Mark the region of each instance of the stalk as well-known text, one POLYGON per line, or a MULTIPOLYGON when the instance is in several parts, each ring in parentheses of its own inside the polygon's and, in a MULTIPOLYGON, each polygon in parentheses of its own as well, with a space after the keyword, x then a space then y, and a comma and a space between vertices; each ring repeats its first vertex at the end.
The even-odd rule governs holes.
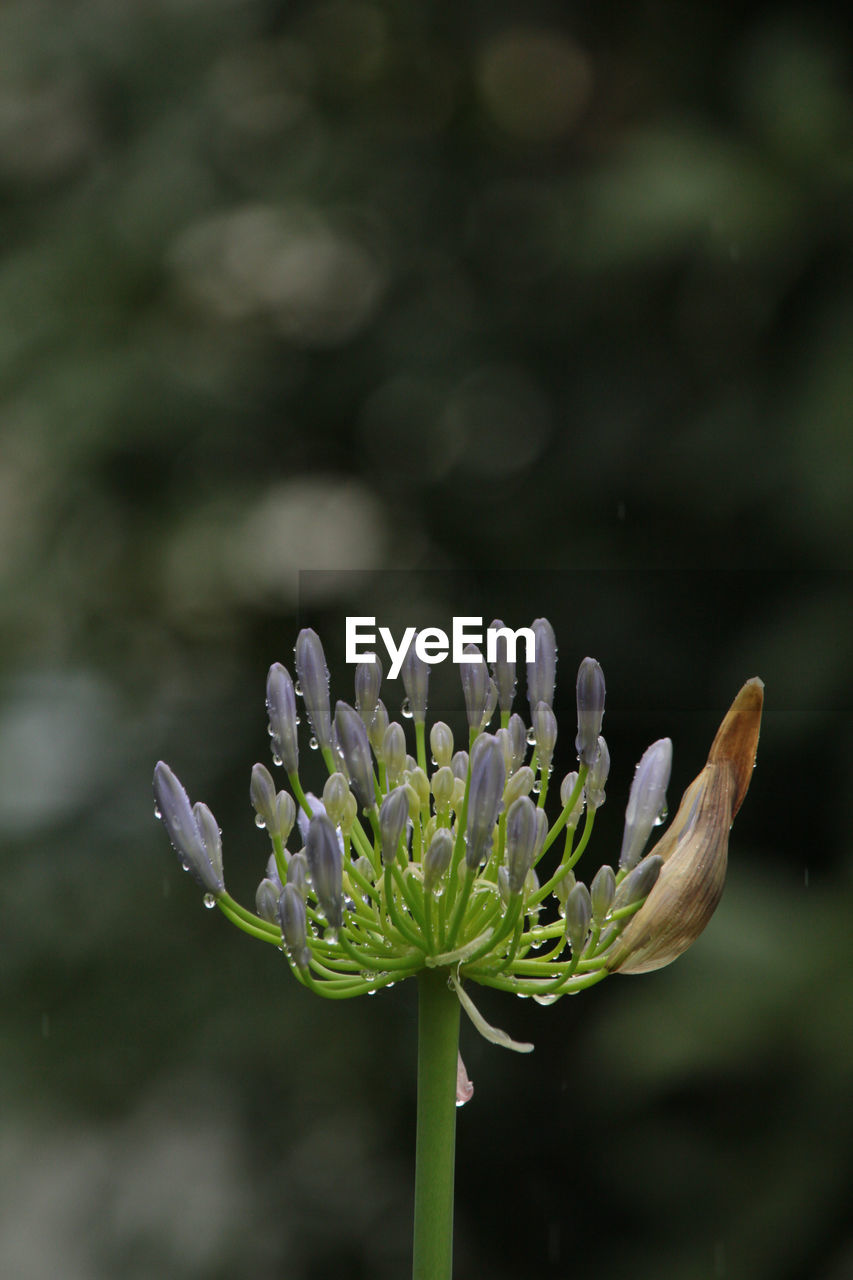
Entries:
POLYGON ((448 987, 446 970, 425 970, 419 973, 418 1068, 413 1280, 452 1280, 453 1214, 456 1112, 456 1090, 460 1005, 454 989, 448 987))

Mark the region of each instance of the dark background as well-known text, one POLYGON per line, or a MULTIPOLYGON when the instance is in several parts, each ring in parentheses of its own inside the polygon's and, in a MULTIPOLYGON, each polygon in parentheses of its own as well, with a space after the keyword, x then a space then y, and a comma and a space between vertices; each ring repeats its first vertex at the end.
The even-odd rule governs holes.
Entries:
MULTIPOLYGON (((677 1280, 843 1280, 853 1273, 853 962, 850 846, 853 472, 853 116, 849 37, 829 5, 465 3, 9 0, 0 7, 0 930, 0 1270, 6 1278, 394 1280, 408 1270, 414 1124, 415 992, 411 982, 373 999, 330 1005, 297 988, 279 957, 204 910, 152 817, 151 767, 162 756, 221 821, 231 892, 250 902, 267 852, 247 806, 250 765, 268 756, 263 681, 306 622, 323 633, 337 696, 350 696, 342 618, 375 610, 394 627, 468 613, 522 625, 546 613, 560 642, 558 772, 571 767, 574 671, 587 652, 604 664, 613 770, 586 872, 615 857, 632 768, 647 743, 667 733, 676 742, 671 805, 701 766, 718 722, 744 678, 762 675, 768 699, 757 772, 734 831, 727 893, 707 933, 676 966, 644 978, 619 978, 549 1009, 481 992, 485 1015, 537 1049, 524 1059, 487 1045, 463 1025, 463 1050, 477 1093, 458 1118, 457 1278, 604 1275, 677 1280)), ((435 712, 461 731, 462 702, 450 670, 436 677, 435 712)))

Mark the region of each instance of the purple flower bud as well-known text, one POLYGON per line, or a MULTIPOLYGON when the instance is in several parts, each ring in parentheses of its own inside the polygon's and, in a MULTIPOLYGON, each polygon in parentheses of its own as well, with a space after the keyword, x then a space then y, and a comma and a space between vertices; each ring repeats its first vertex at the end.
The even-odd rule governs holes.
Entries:
POLYGON ((286 881, 297 889, 303 899, 307 896, 308 882, 308 865, 305 853, 301 851, 292 855, 288 863, 286 881))
POLYGON ((583 882, 577 882, 572 889, 567 898, 565 908, 566 932, 571 946, 573 957, 582 951, 588 934, 592 911, 591 900, 589 891, 583 882))
POLYGON ((324 786, 322 799, 325 811, 335 825, 339 825, 344 814, 349 794, 349 783, 343 773, 336 772, 330 775, 324 786))
POLYGON ((305 627, 298 635, 295 650, 295 663, 307 714, 317 742, 321 749, 329 749, 331 745, 331 717, 329 691, 329 675, 321 642, 314 630, 305 627))
POLYGON ((286 842, 295 824, 296 818, 296 807, 293 798, 289 793, 283 790, 278 792, 276 797, 273 823, 269 830, 271 836, 277 836, 281 839, 282 843, 286 842))
POLYGON ((528 796, 532 790, 535 780, 533 770, 528 766, 521 766, 509 779, 504 790, 504 805, 507 811, 516 800, 523 796, 528 796))
POLYGON ((267 690, 266 701, 274 761, 282 764, 289 775, 298 771, 298 738, 297 727, 298 721, 293 683, 289 673, 281 663, 275 663, 270 667, 267 679, 267 690))
POLYGON ((342 882, 343 860, 335 829, 326 814, 316 814, 309 822, 305 851, 314 891, 327 923, 333 929, 341 928, 343 917, 342 882))
POLYGON ((664 863, 663 859, 659 854, 651 853, 636 865, 617 888, 612 907, 618 909, 628 906, 648 896, 657 881, 664 863))
POLYGON ((611 907, 616 889, 615 875, 612 868, 608 865, 603 865, 597 872, 590 885, 590 894, 593 920, 600 926, 611 907))
MULTIPOLYGON (((492 673, 498 696, 498 702, 502 713, 510 711, 516 690, 516 662, 509 659, 509 649, 506 637, 498 634, 495 638, 495 659, 492 665, 492 673)), ((490 631, 497 632, 505 629, 505 624, 500 620, 494 620, 490 625, 490 631)))
POLYGON ((274 924, 278 922, 278 905, 281 889, 281 885, 266 877, 259 884, 255 898, 257 914, 266 921, 274 924))
POLYGON ((304 900, 293 884, 287 884, 282 891, 278 905, 278 917, 286 948, 295 965, 301 969, 306 969, 310 961, 310 952, 307 945, 306 926, 306 909, 304 900))
POLYGON ((343 701, 337 701, 335 713, 335 729, 339 746, 348 771, 352 789, 363 809, 371 809, 375 803, 374 775, 370 746, 365 725, 358 712, 343 701))
POLYGON ((386 795, 382 802, 379 813, 382 864, 387 866, 393 862, 409 815, 409 802, 406 786, 399 786, 386 795))
MULTIPOLYGON (((577 771, 572 771, 565 776, 561 784, 560 793, 561 804, 564 808, 568 803, 577 783, 579 775, 577 771)), ((584 808, 584 792, 582 788, 573 809, 570 813, 567 820, 567 828, 572 829, 576 827, 584 808)))
POLYGON ((174 773, 163 761, 156 764, 154 775, 154 788, 156 811, 162 819, 169 838, 185 868, 190 871, 199 885, 207 891, 217 896, 225 890, 221 870, 217 868, 211 858, 197 816, 193 811, 186 792, 174 773))
POLYGON ((425 722, 426 715, 430 665, 417 655, 416 648, 417 635, 415 635, 404 658, 401 671, 402 678, 412 716, 416 724, 425 722))
POLYGON ((357 664, 355 674, 355 697, 356 707, 365 724, 369 728, 376 712, 383 673, 381 662, 377 655, 373 661, 365 661, 357 664))
POLYGON ((558 729, 556 717, 550 705, 544 702, 540 702, 536 706, 533 715, 533 728, 535 736, 539 766, 542 773, 547 775, 553 756, 558 729))
POLYGON ((250 799, 257 816, 256 823, 269 829, 274 825, 275 819, 276 788, 271 775, 264 765, 256 762, 252 770, 250 786, 250 799))
POLYGON ((450 766, 454 777, 464 782, 466 780, 469 766, 469 753, 463 750, 459 750, 453 755, 450 766))
POLYGON ((463 651, 468 660, 460 662, 459 668, 466 708, 466 712, 469 728, 479 730, 482 724, 487 710, 491 692, 491 682, 486 664, 479 649, 474 644, 467 644, 463 651))
POLYGON ((598 739, 599 751, 598 756, 595 762, 591 767, 587 776, 584 791, 587 806, 591 809, 598 809, 605 801, 605 786, 609 774, 610 762, 610 753, 604 738, 600 735, 598 739))
POLYGON ((637 863, 654 825, 658 824, 665 805, 665 798, 672 765, 672 741, 665 738, 655 742, 647 749, 636 768, 627 805, 624 831, 619 862, 620 869, 630 871, 637 863))
POLYGON ((533 661, 527 663, 527 684, 529 705, 532 713, 540 701, 552 705, 556 674, 557 648, 553 629, 548 619, 540 618, 531 623, 535 641, 535 655, 533 661))
POLYGON ((506 813, 506 857, 509 893, 513 895, 521 893, 528 873, 533 865, 539 831, 536 807, 528 797, 521 797, 512 804, 506 813))
POLYGON ((527 750, 527 729, 521 716, 514 712, 509 719, 507 729, 512 745, 512 772, 523 766, 527 750))
POLYGON ((575 743, 580 761, 590 766, 594 764, 598 754, 598 739, 601 732, 605 700, 605 683, 602 670, 597 660, 587 657, 580 664, 577 680, 577 702, 578 732, 575 743))
POLYGON ((495 824, 499 813, 506 776, 503 754, 499 743, 490 735, 482 735, 475 742, 471 760, 471 777, 468 801, 466 863, 469 869, 476 869, 489 853, 495 824))
POLYGON ((398 722, 393 722, 387 726, 382 745, 382 757, 386 766, 389 784, 393 786, 397 784, 406 768, 406 743, 404 730, 398 722))
POLYGON ((196 802, 193 806, 193 813, 195 817, 211 864, 219 880, 223 880, 223 863, 221 831, 215 818, 208 806, 202 802, 196 802))
POLYGON ((446 828, 438 828, 435 833, 423 858, 423 874, 425 891, 430 892, 434 890, 437 883, 446 872, 451 862, 454 841, 451 831, 446 828))

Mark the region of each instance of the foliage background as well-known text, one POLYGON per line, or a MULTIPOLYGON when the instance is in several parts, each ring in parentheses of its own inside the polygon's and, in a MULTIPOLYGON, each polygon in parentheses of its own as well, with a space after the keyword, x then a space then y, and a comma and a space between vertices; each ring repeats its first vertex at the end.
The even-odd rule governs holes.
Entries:
MULTIPOLYGON (((562 770, 569 768, 575 663, 592 652, 608 673, 607 731, 615 767, 592 858, 612 858, 633 765, 648 741, 669 732, 677 745, 671 801, 699 769, 716 725, 743 678, 763 675, 768 705, 755 784, 736 826, 727 896, 705 937, 677 966, 642 980, 619 979, 549 1011, 483 996, 488 1016, 538 1047, 525 1061, 464 1037, 476 1098, 459 1116, 458 1277, 561 1277, 600 1270, 666 1279, 839 1280, 853 1269, 848 1190, 853 1174, 850 863, 853 456, 853 121, 849 34, 828 4, 512 3, 229 0, 6 0, 0 11, 0 857, 2 861, 0 1270, 17 1278, 400 1277, 407 1269, 414 1098, 414 991, 333 1007, 304 995, 272 956, 201 908, 152 819, 150 769, 162 755, 224 825, 228 881, 249 899, 266 855, 247 806, 249 767, 266 753, 263 678, 306 622, 321 629, 343 697, 342 618, 371 602, 394 625, 462 612, 553 618, 561 647, 562 770)), ((437 710, 458 727, 462 702, 446 683, 437 710)))

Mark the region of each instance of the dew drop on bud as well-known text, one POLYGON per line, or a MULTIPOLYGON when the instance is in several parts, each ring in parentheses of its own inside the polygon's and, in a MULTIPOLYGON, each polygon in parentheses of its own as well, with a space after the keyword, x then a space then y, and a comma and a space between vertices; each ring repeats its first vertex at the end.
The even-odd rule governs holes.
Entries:
POLYGON ((283 762, 282 757, 275 752, 272 756, 273 763, 277 767, 281 767, 283 762))
POLYGON ((404 718, 409 719, 413 719, 413 711, 411 706, 410 699, 406 696, 401 706, 401 713, 404 718))
POLYGON ((206 893, 203 897, 203 904, 208 909, 212 909, 216 903, 216 897, 211 893, 206 893))
POLYGON ((309 740, 309 746, 311 750, 317 750, 319 746, 316 736, 312 735, 309 740))
POLYGON ((653 825, 657 827, 663 824, 668 819, 668 808, 665 803, 655 818, 653 825))
POLYGON ((303 692, 301 682, 297 679, 294 684, 294 693, 299 697, 303 697, 303 692))
POLYGON ((266 824, 264 819, 260 814, 256 814, 255 819, 255 825, 260 829, 264 829, 266 824))
POLYGON ((528 730, 526 736, 526 740, 528 744, 532 746, 536 744, 536 736, 534 728, 531 726, 528 730))
POLYGON ((159 807, 155 803, 154 810, 154 815, 157 820, 162 820, 162 813, 159 807))

